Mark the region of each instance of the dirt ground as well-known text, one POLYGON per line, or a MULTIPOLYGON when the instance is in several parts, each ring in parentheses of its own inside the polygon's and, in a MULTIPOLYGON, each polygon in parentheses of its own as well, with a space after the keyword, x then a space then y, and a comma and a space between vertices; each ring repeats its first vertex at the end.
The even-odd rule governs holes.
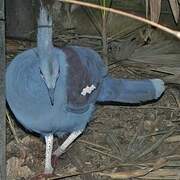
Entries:
MULTIPOLYGON (((178 87, 167 85, 167 89, 161 98, 157 101, 139 106, 107 105, 98 105, 92 121, 88 125, 84 132, 72 145, 64 155, 59 159, 59 163, 55 171, 55 175, 48 179, 87 180, 108 180, 112 176, 121 179, 180 179, 180 100, 180 92, 178 87)), ((16 180, 29 179, 36 174, 43 172, 44 166, 45 144, 43 139, 23 130, 18 124, 13 121, 14 117, 10 115, 11 121, 7 121, 7 174, 9 180, 16 180), (14 129, 17 134, 12 134, 14 129)), ((150 65, 134 64, 120 64, 109 66, 109 71, 114 77, 123 78, 130 78, 137 79, 161 77, 162 74, 154 72, 149 73, 145 69, 150 65)), ((10 61, 16 53, 32 46, 33 43, 21 41, 7 40, 7 60, 10 61)), ((54 143, 54 148, 63 142, 63 139, 56 139, 54 143)))

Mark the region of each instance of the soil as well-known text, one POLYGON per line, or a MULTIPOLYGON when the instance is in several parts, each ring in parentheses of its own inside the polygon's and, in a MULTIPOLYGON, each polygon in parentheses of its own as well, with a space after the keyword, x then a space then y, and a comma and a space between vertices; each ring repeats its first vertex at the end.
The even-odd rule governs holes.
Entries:
MULTIPOLYGON (((171 174, 180 171, 180 152, 179 148, 180 144, 180 110, 180 92, 178 87, 167 85, 167 89, 163 95, 158 101, 136 106, 110 105, 97 105, 97 109, 92 120, 88 125, 84 132, 61 157, 53 175, 52 179, 58 176, 68 180, 107 180, 111 178, 107 174, 118 172, 121 179, 162 179, 170 177, 175 180, 179 175, 171 174), (146 168, 154 168, 152 173, 143 173, 146 168), (166 175, 162 176, 162 171, 167 168, 166 175)), ((17 137, 22 143, 17 143, 8 123, 7 124, 7 171, 8 179, 13 180, 29 179, 33 176, 42 172, 44 168, 45 142, 42 138, 26 131, 12 119, 16 119, 11 115, 11 122, 17 137)), ((160 78, 162 74, 146 71, 152 65, 138 64, 127 64, 119 63, 109 67, 109 71, 114 77, 121 78, 143 79, 146 78, 160 78)), ((8 62, 19 52, 34 45, 34 43, 11 40, 7 40, 7 58, 8 62)), ((56 139, 54 143, 54 149, 63 142, 66 137, 62 139, 56 139)))

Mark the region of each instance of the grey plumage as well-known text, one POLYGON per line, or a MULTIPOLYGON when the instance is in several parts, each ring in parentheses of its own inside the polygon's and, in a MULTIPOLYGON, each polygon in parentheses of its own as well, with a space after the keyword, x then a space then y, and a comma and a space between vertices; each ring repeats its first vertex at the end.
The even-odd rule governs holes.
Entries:
POLYGON ((76 46, 67 47, 60 49, 54 47, 52 41, 52 19, 48 14, 46 8, 41 7, 38 23, 37 47, 26 51, 16 56, 7 69, 6 76, 6 98, 11 109, 19 122, 26 128, 31 131, 36 132, 45 137, 47 146, 46 147, 46 154, 45 173, 52 173, 52 169, 50 160, 52 148, 53 135, 61 136, 69 133, 71 134, 67 140, 53 153, 54 156, 58 156, 62 154, 69 144, 81 134, 90 120, 95 109, 95 103, 98 101, 114 101, 130 103, 138 103, 159 98, 164 90, 164 83, 160 80, 148 80, 136 81, 120 79, 113 79, 108 74, 107 70, 100 57, 96 52, 89 48, 85 48, 76 46))

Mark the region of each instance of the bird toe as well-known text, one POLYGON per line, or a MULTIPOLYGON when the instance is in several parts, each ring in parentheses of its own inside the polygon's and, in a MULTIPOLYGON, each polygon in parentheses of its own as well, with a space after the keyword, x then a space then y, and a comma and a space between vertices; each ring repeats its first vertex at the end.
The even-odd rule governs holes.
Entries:
POLYGON ((57 167, 59 160, 59 156, 53 154, 51 160, 52 167, 55 168, 57 167))
POLYGON ((39 174, 34 175, 31 179, 30 177, 30 180, 45 180, 50 178, 55 177, 55 175, 51 173, 52 174, 41 173, 39 174))

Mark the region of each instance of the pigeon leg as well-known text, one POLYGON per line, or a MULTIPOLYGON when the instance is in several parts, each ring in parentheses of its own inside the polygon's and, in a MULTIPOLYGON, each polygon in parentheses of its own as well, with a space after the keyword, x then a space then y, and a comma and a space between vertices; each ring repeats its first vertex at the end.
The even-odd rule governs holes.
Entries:
POLYGON ((44 172, 36 175, 31 178, 30 180, 40 180, 48 178, 48 177, 52 177, 53 175, 53 168, 51 164, 51 158, 53 146, 53 134, 49 134, 45 136, 46 148, 45 166, 45 168, 44 172))
POLYGON ((54 168, 57 164, 57 163, 59 156, 61 156, 65 151, 70 144, 81 134, 82 134, 83 130, 79 130, 79 131, 72 132, 64 142, 63 144, 56 149, 52 156, 52 164, 54 168))
POLYGON ((53 168, 51 164, 51 158, 53 146, 53 134, 48 134, 50 135, 45 136, 46 146, 46 150, 45 165, 45 169, 44 173, 47 174, 52 174, 53 170, 53 168))

